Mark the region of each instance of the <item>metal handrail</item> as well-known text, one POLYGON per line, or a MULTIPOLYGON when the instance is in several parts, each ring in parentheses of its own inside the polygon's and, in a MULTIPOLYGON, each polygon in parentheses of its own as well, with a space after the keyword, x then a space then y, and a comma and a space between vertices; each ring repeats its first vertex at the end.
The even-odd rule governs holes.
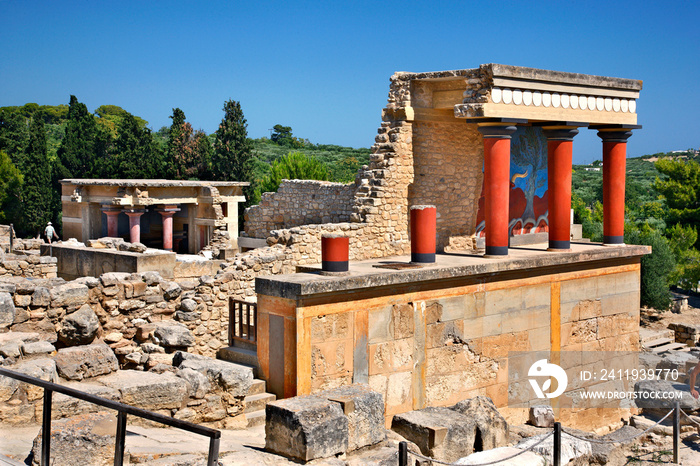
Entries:
POLYGON ((202 426, 186 421, 172 418, 153 412, 90 394, 68 387, 60 385, 0 367, 0 375, 44 388, 44 396, 42 426, 42 442, 41 465, 50 465, 51 409, 52 392, 57 392, 104 407, 118 411, 114 466, 122 466, 125 443, 127 414, 129 414, 210 438, 207 466, 218 466, 218 460, 221 431, 202 426))

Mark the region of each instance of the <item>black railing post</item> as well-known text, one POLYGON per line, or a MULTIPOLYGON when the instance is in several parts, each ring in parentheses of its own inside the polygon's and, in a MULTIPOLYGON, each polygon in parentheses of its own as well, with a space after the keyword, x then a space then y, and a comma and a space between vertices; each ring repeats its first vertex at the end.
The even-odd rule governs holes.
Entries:
POLYGON ((399 466, 408 466, 408 453, 407 442, 403 441, 402 441, 400 442, 399 443, 399 466))
POLYGON ((122 411, 118 411, 117 419, 116 440, 115 444, 114 465, 117 466, 122 466, 125 448, 125 438, 126 432, 127 414, 122 411))
POLYGON ((51 416, 52 400, 52 390, 44 388, 43 405, 42 432, 41 466, 46 466, 50 465, 51 416))
POLYGON ((218 464, 219 447, 220 443, 220 437, 210 437, 208 457, 207 466, 217 466, 218 464))
POLYGON ((679 463, 679 455, 680 433, 680 405, 678 401, 674 402, 673 423, 673 462, 677 464, 679 463))
POLYGON ((561 466, 561 423, 555 421, 554 426, 553 453, 553 462, 554 466, 561 466))

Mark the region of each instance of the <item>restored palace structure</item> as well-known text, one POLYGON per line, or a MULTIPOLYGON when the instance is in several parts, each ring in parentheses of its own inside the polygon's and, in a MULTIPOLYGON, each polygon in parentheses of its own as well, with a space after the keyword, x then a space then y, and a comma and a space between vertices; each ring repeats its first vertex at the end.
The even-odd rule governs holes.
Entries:
MULTIPOLYGON (((636 101, 642 86, 641 81, 491 64, 474 69, 423 73, 396 73, 391 79, 389 97, 368 166, 362 168, 353 185, 318 182, 285 182, 278 193, 264 195, 261 204, 246 210, 246 235, 263 239, 293 266, 321 263, 321 236, 349 237, 349 271, 335 274, 307 266, 294 273, 257 278, 257 358, 261 376, 278 396, 305 394, 354 382, 365 382, 384 395, 387 420, 394 414, 428 406, 444 406, 481 393, 489 396, 514 419, 528 411, 509 403, 508 354, 514 351, 546 351, 555 362, 561 352, 638 350, 640 262, 648 247, 623 245, 626 142, 637 126, 636 101), (577 134, 584 129, 596 130, 602 142, 605 244, 572 241, 571 216, 572 148, 577 134), (431 264, 410 265, 411 207, 436 207, 436 260, 431 264), (531 238, 515 247, 514 235, 531 238)), ((569 386, 555 412, 568 425, 584 426, 593 419, 618 419, 630 411, 583 409, 573 404, 573 392, 587 387, 569 386)))
POLYGON ((74 238, 83 241, 107 236, 111 237, 128 236, 130 242, 141 242, 149 246, 176 252, 195 254, 208 244, 215 229, 221 228, 228 232, 231 247, 236 249, 238 234, 238 203, 246 201, 241 190, 250 183, 238 182, 217 182, 158 180, 62 179, 63 239, 74 238))

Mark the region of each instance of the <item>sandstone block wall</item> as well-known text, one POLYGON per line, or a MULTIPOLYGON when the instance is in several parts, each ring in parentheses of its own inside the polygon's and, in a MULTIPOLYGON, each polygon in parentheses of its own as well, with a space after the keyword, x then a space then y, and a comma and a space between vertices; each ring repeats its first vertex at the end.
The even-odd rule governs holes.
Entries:
MULTIPOLYGON (((384 396, 387 416, 429 406, 450 406, 459 401, 479 395, 489 396, 514 423, 527 421, 527 406, 509 408, 508 355, 515 351, 598 351, 601 367, 610 367, 614 354, 605 352, 639 350, 639 264, 630 264, 571 272, 551 272, 532 277, 522 276, 502 277, 495 280, 476 280, 465 286, 446 285, 424 292, 411 291, 410 284, 393 290, 390 294, 366 292, 355 298, 344 296, 309 299, 309 305, 288 303, 292 308, 278 311, 280 315, 296 316, 299 323, 297 336, 297 392, 303 395, 355 382, 365 382, 384 396)), ((559 416, 568 426, 599 426, 602 418, 613 423, 626 413, 622 409, 561 409, 559 416)), ((268 307, 268 297, 264 297, 263 313, 268 307)))

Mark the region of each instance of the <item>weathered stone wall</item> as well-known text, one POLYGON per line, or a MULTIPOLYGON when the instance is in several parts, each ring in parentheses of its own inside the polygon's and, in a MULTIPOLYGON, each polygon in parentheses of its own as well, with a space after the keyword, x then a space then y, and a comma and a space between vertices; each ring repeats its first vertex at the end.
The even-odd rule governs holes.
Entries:
POLYGON ((37 254, 4 254, 0 263, 0 278, 9 277, 53 278, 57 277, 57 258, 49 256, 40 256, 37 254))
POLYGON ((437 224, 437 249, 442 250, 449 245, 452 237, 469 237, 475 233, 478 202, 483 179, 483 140, 475 125, 467 125, 462 122, 451 123, 419 122, 413 124, 414 181, 409 188, 408 196, 410 205, 435 205, 438 213, 437 224))
POLYGON ((263 193, 260 204, 247 209, 245 215, 245 228, 248 236, 258 238, 267 238, 271 230, 285 229, 308 224, 337 223, 348 222, 352 213, 353 198, 356 187, 354 183, 346 184, 323 181, 299 180, 283 180, 277 193, 263 193))

